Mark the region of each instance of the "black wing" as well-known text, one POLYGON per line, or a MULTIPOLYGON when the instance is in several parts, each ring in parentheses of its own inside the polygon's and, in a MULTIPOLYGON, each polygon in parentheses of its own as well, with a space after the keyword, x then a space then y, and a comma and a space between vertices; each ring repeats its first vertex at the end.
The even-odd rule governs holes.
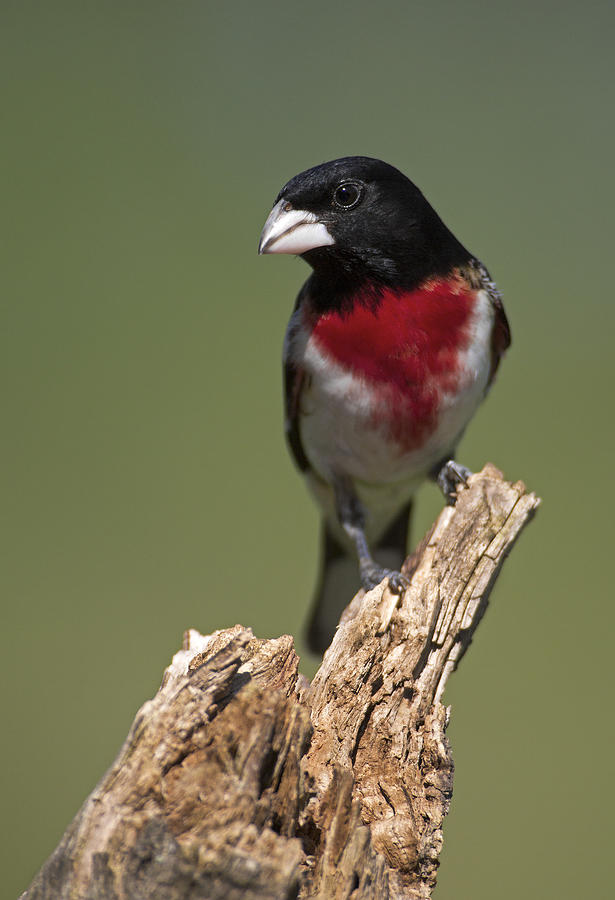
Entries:
POLYGON ((298 295, 285 337, 283 361, 284 373, 284 407, 285 419, 284 423, 286 439, 292 456, 300 471, 305 472, 311 468, 301 441, 299 426, 299 417, 302 391, 308 377, 303 368, 297 365, 291 358, 290 348, 293 340, 294 329, 298 327, 298 311, 306 294, 306 285, 304 285, 298 295))

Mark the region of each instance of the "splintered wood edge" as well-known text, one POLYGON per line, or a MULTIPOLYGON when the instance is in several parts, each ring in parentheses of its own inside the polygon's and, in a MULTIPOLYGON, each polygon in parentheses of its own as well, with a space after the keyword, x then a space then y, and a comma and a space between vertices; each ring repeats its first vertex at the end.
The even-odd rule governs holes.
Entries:
MULTIPOLYGON (((410 587, 401 595, 393 594, 385 581, 369 592, 359 591, 342 615, 334 638, 312 683, 313 696, 342 668, 350 668, 354 644, 387 633, 400 610, 411 634, 423 639, 423 655, 432 683, 431 700, 442 695, 447 679, 466 649, 485 610, 489 596, 505 559, 523 529, 530 521, 541 501, 534 493, 528 493, 523 482, 509 483, 495 466, 489 463, 459 490, 456 504, 443 509, 431 528, 404 565, 403 570, 410 578, 410 587)), ((389 635, 385 652, 392 652, 394 645, 407 642, 408 632, 400 631, 398 640, 389 635)), ((422 689, 428 690, 427 680, 423 679, 422 689)))

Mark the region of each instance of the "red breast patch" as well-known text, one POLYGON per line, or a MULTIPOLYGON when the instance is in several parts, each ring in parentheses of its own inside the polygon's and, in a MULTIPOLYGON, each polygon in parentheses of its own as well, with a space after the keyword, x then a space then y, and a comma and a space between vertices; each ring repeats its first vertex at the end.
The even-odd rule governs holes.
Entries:
POLYGON ((323 353, 364 380, 379 394, 374 415, 375 423, 388 425, 391 435, 408 450, 419 445, 436 426, 439 403, 442 393, 455 391, 459 383, 460 355, 468 346, 470 322, 477 294, 460 275, 426 281, 419 289, 401 293, 385 290, 376 308, 364 302, 356 302, 349 312, 327 312, 311 323, 312 336, 323 353))

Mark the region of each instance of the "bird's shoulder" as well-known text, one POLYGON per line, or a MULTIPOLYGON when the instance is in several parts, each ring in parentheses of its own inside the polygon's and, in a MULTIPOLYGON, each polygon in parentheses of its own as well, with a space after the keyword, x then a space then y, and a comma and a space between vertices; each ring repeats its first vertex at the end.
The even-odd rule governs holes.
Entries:
POLYGON ((511 344, 511 330, 504 307, 501 292, 485 266, 481 261, 473 257, 467 265, 463 267, 462 274, 470 286, 476 290, 482 290, 489 298, 494 315, 494 321, 491 336, 491 369, 489 383, 493 381, 500 362, 505 352, 511 344))

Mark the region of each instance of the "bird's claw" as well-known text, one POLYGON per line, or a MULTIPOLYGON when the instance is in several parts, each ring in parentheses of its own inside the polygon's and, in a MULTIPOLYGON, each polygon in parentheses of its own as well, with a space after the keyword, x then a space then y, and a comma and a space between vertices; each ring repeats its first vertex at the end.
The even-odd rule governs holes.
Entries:
POLYGON ((378 585, 386 578, 388 579, 388 586, 393 593, 402 594, 409 587, 410 581, 407 576, 399 571, 378 566, 377 564, 361 567, 361 578, 363 586, 367 592, 378 585))
POLYGON ((410 586, 410 579, 400 571, 389 571, 388 575, 389 583, 389 587, 393 594, 402 594, 410 586))
POLYGON ((467 480, 472 474, 471 470, 454 460, 448 460, 441 468, 437 474, 436 481, 450 505, 454 504, 457 496, 457 488, 461 485, 467 484, 467 480))

